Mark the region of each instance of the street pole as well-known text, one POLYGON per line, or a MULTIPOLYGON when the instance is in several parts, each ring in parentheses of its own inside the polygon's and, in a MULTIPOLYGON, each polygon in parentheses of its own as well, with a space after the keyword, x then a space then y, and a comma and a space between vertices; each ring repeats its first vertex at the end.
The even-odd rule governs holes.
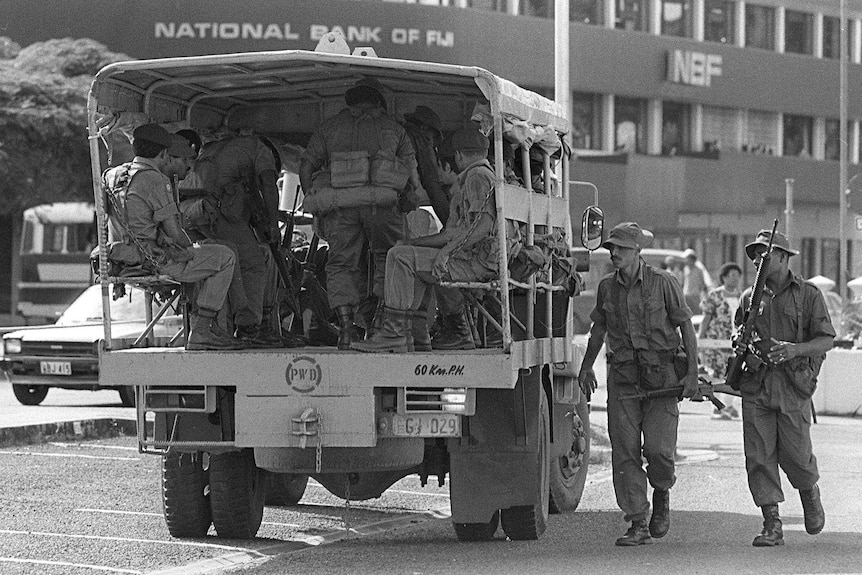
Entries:
POLYGON ((847 201, 846 191, 848 164, 847 127, 847 112, 848 36, 846 12, 846 0, 840 0, 839 16, 840 28, 839 85, 839 150, 840 154, 839 163, 839 262, 837 283, 838 291, 842 298, 846 295, 847 247, 847 236, 846 223, 847 201))
MULTIPOLYGON (((794 179, 790 178, 785 178, 785 209, 784 213, 785 217, 785 234, 787 237, 792 249, 796 243, 793 233, 794 223, 794 179)), ((800 270, 794 270, 798 272, 800 270)))
POLYGON ((571 98, 570 93, 569 44, 569 34, 570 30, 569 19, 569 0, 555 0, 554 22, 555 26, 555 41, 554 45, 555 59, 555 101, 565 108, 567 117, 571 117, 570 102, 571 98))

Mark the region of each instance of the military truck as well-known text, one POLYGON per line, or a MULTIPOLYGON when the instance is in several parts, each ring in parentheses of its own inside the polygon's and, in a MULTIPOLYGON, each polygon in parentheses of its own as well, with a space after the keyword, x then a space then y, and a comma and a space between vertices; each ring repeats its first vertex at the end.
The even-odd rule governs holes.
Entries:
MULTIPOLYGON (((570 249, 572 229, 568 198, 568 158, 563 142, 570 123, 563 107, 480 68, 379 58, 369 49, 349 50, 341 37, 329 33, 314 50, 246 53, 124 62, 108 65, 96 74, 89 96, 89 132, 101 254, 105 253, 106 196, 101 184, 101 147, 111 134, 154 121, 173 131, 188 126, 202 133, 224 130, 265 135, 272 140, 302 147, 320 123, 344 107, 344 92, 363 77, 382 85, 388 112, 398 117, 422 104, 439 113, 446 134, 475 119, 492 137, 500 276, 490 282, 454 283, 448 285, 499 298, 500 315, 478 310, 476 315, 502 336, 501 346, 462 351, 365 354, 325 347, 186 352, 182 346, 112 349, 108 284, 125 281, 163 291, 173 287, 168 277, 112 277, 103 255, 100 264, 106 335, 100 358, 100 378, 136 386, 139 450, 163 457, 162 491, 167 529, 176 537, 203 536, 213 525, 219 537, 254 538, 261 522, 270 475, 275 473, 285 502, 297 503, 310 476, 338 497, 353 501, 379 497, 393 483, 410 474, 449 480, 453 530, 460 541, 492 540, 500 525, 510 540, 537 539, 545 531, 548 513, 575 510, 581 497, 588 468, 590 441, 589 409, 575 378, 583 350, 573 343, 569 305, 578 283, 557 282, 566 257, 554 256, 546 267, 520 281, 509 276, 506 227, 518 223, 527 246, 556 229, 570 249), (542 182, 538 189, 505 182, 503 145, 517 144, 525 182, 542 182), (530 174, 530 153, 540 166, 539 174, 530 174), (554 148, 562 151, 555 166, 554 148)), ((599 247, 602 222, 600 210, 592 206, 584 216, 581 241, 599 247)))

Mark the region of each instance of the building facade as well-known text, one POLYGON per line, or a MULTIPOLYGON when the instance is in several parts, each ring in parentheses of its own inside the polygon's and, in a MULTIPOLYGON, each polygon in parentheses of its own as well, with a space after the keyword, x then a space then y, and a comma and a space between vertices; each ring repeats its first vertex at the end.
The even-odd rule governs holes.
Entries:
MULTIPOLYGON (((609 223, 635 219, 656 232, 657 247, 695 248, 713 272, 724 261, 744 262, 743 246, 777 216, 785 223, 790 215, 792 241, 802 252, 797 269, 806 277, 821 274, 838 280, 840 175, 839 68, 841 25, 837 0, 569 0, 572 143, 577 157, 572 166, 572 179, 596 182, 609 223), (793 196, 792 213, 787 210, 787 196, 793 196)), ((325 32, 339 28, 352 46, 372 46, 380 56, 480 66, 551 97, 554 83, 553 0, 257 0, 250 2, 212 2, 204 0, 36 0, 46 8, 33 11, 34 0, 0 0, 4 34, 22 45, 57 37, 92 37, 116 51, 141 58, 271 49, 312 49, 325 32)), ((862 142, 862 0, 847 0, 848 120, 845 139, 851 177, 862 171, 862 142)), ((854 213, 847 213, 849 278, 862 275, 862 232, 856 232, 854 213)), ((572 202, 576 211, 592 198, 585 193, 584 203, 572 202)))

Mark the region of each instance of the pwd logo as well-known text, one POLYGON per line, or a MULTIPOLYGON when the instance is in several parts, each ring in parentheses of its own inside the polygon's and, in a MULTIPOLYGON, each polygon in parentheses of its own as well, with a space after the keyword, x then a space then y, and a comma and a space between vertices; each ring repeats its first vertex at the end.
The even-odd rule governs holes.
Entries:
POLYGON ((322 377, 322 370, 320 366, 313 358, 306 356, 298 356, 289 363, 286 369, 285 376, 287 384, 295 391, 302 393, 308 393, 314 391, 320 384, 322 377))

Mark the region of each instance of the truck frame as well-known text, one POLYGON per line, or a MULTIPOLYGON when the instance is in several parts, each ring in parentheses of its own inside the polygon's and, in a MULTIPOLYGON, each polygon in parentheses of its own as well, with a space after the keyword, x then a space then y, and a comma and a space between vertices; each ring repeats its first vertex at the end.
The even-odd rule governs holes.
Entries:
MULTIPOLYGON (((186 351, 181 347, 111 348, 109 283, 126 281, 162 290, 174 283, 165 277, 111 278, 104 255, 100 261, 106 336, 100 359, 100 378, 136 386, 139 450, 163 456, 162 489, 166 522, 172 536, 203 536, 213 524, 219 537, 254 537, 261 522, 267 488, 282 486, 282 502, 297 503, 310 475, 341 499, 358 500, 379 497, 390 485, 409 474, 449 478, 452 522, 458 540, 492 540, 500 524, 510 540, 536 539, 544 532, 549 512, 573 511, 580 501, 588 469, 590 438, 589 409, 575 378, 583 351, 573 340, 569 292, 544 275, 517 283, 507 271, 506 220, 516 221, 526 229, 526 244, 532 244, 537 230, 565 230, 566 243, 571 247, 567 154, 563 153, 555 171, 548 151, 535 144, 543 160, 544 194, 504 182, 503 134, 526 133, 519 142, 525 181, 530 183, 529 158, 533 135, 542 133, 564 138, 570 123, 561 106, 480 68, 377 58, 370 49, 349 50, 340 35, 328 34, 314 51, 262 52, 122 62, 106 66, 96 75, 89 96, 88 123, 101 254, 107 242, 105 192, 101 187, 103 143, 109 133, 156 121, 173 131, 188 126, 203 132, 229 128, 264 135, 274 141, 302 145, 321 121, 343 108, 343 92, 361 78, 375 78, 384 88, 389 112, 398 116, 421 104, 437 110, 448 134, 468 122, 479 104, 491 120, 500 262, 498 279, 485 283, 453 283, 447 285, 497 294, 502 312, 495 325, 502 333, 502 348, 367 355, 328 347, 223 351, 186 351)), ((591 223, 601 212, 591 208, 591 223)))

